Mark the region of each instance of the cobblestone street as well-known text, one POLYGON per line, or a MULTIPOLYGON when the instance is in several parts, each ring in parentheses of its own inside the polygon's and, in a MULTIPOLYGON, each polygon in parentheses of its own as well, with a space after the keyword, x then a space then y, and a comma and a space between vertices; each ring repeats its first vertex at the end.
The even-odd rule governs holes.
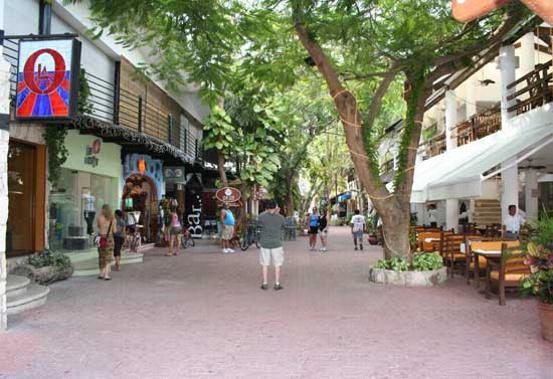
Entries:
POLYGON ((367 277, 368 265, 380 257, 380 248, 353 252, 347 228, 331 228, 329 254, 308 252, 305 236, 286 244, 286 260, 283 273, 283 291, 260 291, 260 270, 256 248, 234 254, 222 255, 214 244, 204 242, 176 257, 165 257, 161 249, 147 251, 144 263, 123 266, 123 271, 114 273, 112 282, 99 281, 95 277, 75 278, 54 284, 46 305, 10 318, 10 331, 0 335, 0 377, 15 378, 419 378, 553 378, 553 346, 541 340, 534 301, 510 296, 505 307, 498 306, 497 299, 487 300, 459 277, 440 288, 422 289, 387 287, 368 283, 367 277))

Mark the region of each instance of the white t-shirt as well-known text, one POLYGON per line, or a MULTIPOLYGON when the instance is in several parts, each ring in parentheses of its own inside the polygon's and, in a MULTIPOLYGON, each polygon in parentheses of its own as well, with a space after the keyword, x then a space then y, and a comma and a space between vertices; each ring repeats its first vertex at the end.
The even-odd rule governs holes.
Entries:
POLYGON ((355 233, 356 232, 361 232, 364 230, 365 218, 361 215, 354 215, 351 220, 351 224, 353 225, 353 229, 351 230, 355 233))
POLYGON ((429 210, 428 211, 428 218, 429 222, 437 222, 437 210, 435 209, 431 209, 429 210))
POLYGON ((511 232, 518 232, 520 231, 520 227, 524 222, 524 218, 518 213, 513 216, 512 217, 509 213, 505 218, 504 223, 506 231, 511 232))

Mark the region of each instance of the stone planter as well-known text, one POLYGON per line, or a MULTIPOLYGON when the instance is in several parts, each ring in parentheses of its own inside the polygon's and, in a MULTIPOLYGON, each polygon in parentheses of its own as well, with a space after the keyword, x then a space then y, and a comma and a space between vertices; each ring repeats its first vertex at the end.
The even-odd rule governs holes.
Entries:
POLYGON ((410 271, 398 272, 390 270, 371 268, 369 271, 369 281, 376 283, 413 287, 429 287, 443 284, 447 279, 447 267, 443 267, 437 270, 425 271, 410 271))
POLYGON ((10 274, 23 276, 27 277, 32 281, 45 285, 58 281, 64 280, 72 276, 73 272, 73 266, 63 267, 53 266, 49 266, 38 268, 28 264, 24 264, 18 266, 11 270, 10 274))
POLYGON ((537 308, 538 306, 538 313, 540 321, 542 337, 549 342, 553 342, 553 305, 544 303, 538 301, 537 308))

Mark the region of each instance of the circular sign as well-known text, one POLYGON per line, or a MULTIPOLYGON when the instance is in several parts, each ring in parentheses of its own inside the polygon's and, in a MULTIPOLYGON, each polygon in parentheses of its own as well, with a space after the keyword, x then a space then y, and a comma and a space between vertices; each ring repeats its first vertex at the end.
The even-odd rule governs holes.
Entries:
POLYGON ((218 200, 222 202, 229 203, 234 203, 239 201, 241 197, 241 194, 239 190, 235 188, 231 187, 225 187, 218 190, 215 195, 218 200))
POLYGON ((44 48, 37 51, 30 55, 24 66, 24 81, 30 91, 39 94, 48 94, 56 90, 64 80, 66 68, 64 59, 62 55, 54 49, 44 48), (54 72, 52 73, 47 71, 46 67, 41 67, 40 63, 35 75, 35 63, 42 54, 49 54, 54 61, 54 72))

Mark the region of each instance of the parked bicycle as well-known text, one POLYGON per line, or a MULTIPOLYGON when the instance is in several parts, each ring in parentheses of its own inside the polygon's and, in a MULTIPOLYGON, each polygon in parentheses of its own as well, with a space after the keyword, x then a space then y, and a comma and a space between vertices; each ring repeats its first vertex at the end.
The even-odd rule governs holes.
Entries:
POLYGON ((253 243, 258 248, 260 248, 259 239, 260 229, 257 222, 252 222, 247 225, 247 227, 240 239, 240 246, 241 250, 246 251, 253 243))

